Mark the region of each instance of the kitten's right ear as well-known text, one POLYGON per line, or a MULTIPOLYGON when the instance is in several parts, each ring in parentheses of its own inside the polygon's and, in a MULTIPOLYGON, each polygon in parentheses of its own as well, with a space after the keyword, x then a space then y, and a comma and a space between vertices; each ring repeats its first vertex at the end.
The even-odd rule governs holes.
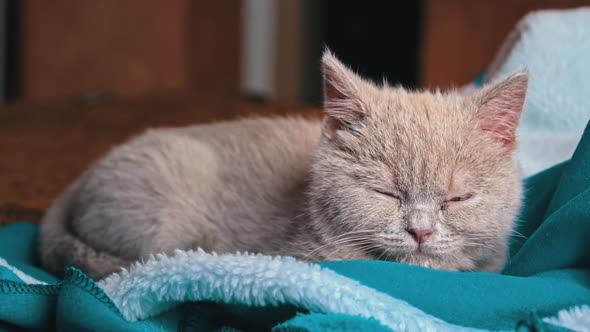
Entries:
POLYGON ((477 120, 481 129, 492 136, 496 141, 511 149, 514 148, 516 137, 516 131, 524 105, 526 97, 528 84, 528 71, 524 70, 513 75, 498 83, 484 88, 475 96, 478 107, 476 114, 477 120))
POLYGON ((324 133, 329 138, 333 138, 338 130, 350 128, 364 118, 366 114, 361 101, 362 90, 367 88, 367 82, 365 82, 356 74, 339 61, 328 49, 323 54, 322 60, 324 103, 324 111, 326 115, 324 126, 324 133))

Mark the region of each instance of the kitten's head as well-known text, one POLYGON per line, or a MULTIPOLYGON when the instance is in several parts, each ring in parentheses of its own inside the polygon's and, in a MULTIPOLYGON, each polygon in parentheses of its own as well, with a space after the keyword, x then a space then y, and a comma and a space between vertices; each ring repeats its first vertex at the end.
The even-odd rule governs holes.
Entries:
POLYGON ((401 88, 381 87, 364 80, 343 65, 327 51, 323 58, 325 115, 322 139, 314 159, 309 199, 314 224, 324 239, 341 249, 324 254, 328 259, 346 257, 346 252, 361 251, 369 257, 393 260, 448 270, 498 270, 503 262, 506 248, 521 202, 521 182, 515 158, 515 133, 526 95, 528 76, 526 72, 518 73, 499 83, 485 88, 468 97, 455 93, 409 92, 401 88))

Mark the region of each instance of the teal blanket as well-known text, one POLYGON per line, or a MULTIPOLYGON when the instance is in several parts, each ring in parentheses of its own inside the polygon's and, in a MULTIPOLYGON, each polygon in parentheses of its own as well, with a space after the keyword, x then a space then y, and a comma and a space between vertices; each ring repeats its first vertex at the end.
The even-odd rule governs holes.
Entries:
POLYGON ((16 327, 43 330, 58 328, 64 331, 92 330, 101 331, 127 330, 131 331, 216 330, 334 331, 338 330, 397 331, 433 330, 520 330, 557 331, 561 329, 555 323, 581 330, 590 325, 590 251, 590 127, 588 127, 572 158, 526 180, 526 199, 518 231, 524 236, 515 238, 511 246, 510 259, 502 274, 447 272, 383 261, 356 261, 326 262, 318 265, 302 263, 289 258, 242 254, 217 256, 200 252, 178 252, 172 256, 158 256, 97 283, 75 268, 68 269, 64 280, 59 280, 39 268, 36 252, 37 226, 24 223, 0 228, 0 326, 8 329, 16 327))

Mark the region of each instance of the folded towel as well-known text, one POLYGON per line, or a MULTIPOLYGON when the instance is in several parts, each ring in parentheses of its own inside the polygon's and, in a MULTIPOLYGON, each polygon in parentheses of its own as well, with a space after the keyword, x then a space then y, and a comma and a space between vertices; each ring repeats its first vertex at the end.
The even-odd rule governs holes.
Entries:
POLYGON ((510 249, 510 259, 502 274, 441 271, 386 261, 347 261, 307 264, 291 258, 244 254, 214 255, 200 251, 178 252, 171 257, 159 255, 96 283, 77 269, 70 268, 61 282, 39 268, 36 255, 37 227, 29 224, 12 225, 0 228, 0 316, 0 326, 14 326, 35 329, 46 329, 58 326, 60 330, 126 331, 217 330, 334 331, 346 330, 397 331, 462 331, 489 330, 558 331, 558 324, 582 331, 587 326, 590 300, 590 152, 590 125, 570 160, 527 179, 525 183, 526 199, 518 231, 524 237, 514 239, 510 249))
POLYGON ((549 10, 534 12, 523 18, 506 40, 488 70, 486 81, 496 81, 524 68, 528 68, 530 79, 528 98, 518 133, 520 142, 518 157, 525 176, 531 175, 546 168, 570 158, 583 132, 585 124, 590 120, 590 6, 569 10, 549 10))

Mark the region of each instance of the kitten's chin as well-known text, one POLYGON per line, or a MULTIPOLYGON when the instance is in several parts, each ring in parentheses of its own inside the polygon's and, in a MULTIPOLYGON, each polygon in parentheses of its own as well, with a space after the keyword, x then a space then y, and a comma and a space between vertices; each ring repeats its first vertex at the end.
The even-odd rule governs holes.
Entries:
POLYGON ((442 253, 434 248, 428 247, 417 247, 402 251, 398 251, 388 248, 378 248, 373 250, 370 254, 378 260, 392 261, 436 269, 454 271, 469 270, 472 263, 470 262, 459 260, 450 253, 442 253))

